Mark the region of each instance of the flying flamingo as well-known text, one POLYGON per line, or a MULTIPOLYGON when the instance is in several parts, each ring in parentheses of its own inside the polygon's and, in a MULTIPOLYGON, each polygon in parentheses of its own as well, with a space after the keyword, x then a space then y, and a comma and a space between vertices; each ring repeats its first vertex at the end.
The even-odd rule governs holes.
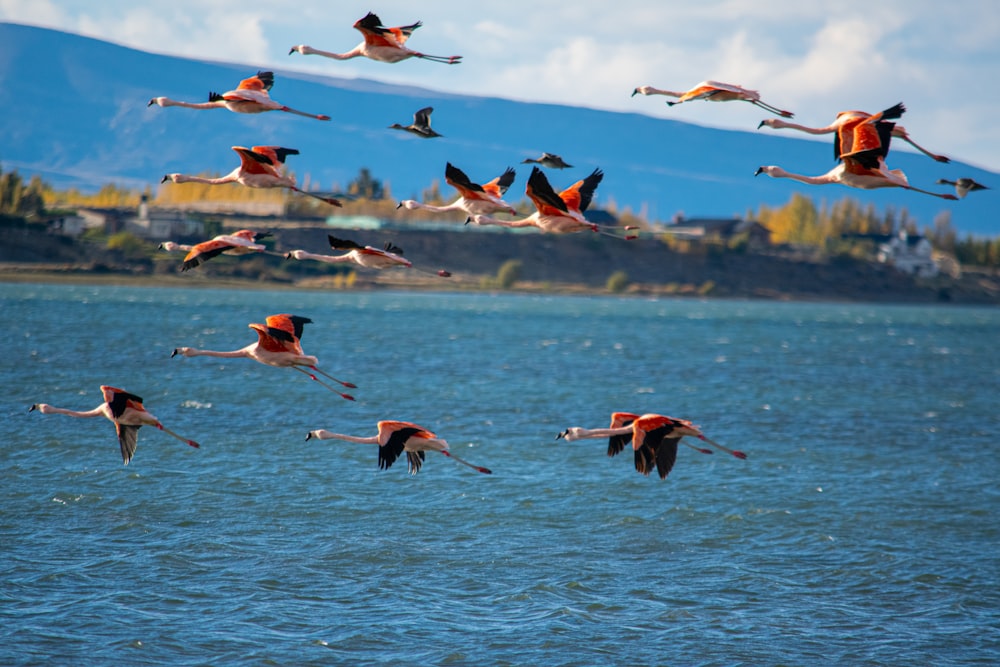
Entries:
POLYGON ((256 242, 260 239, 270 236, 270 232, 257 232, 250 230, 240 230, 231 234, 224 234, 194 245, 184 245, 171 242, 165 242, 160 244, 159 248, 169 252, 180 251, 187 251, 181 270, 186 271, 195 267, 221 254, 240 255, 259 253, 274 254, 267 250, 265 246, 256 242))
POLYGON ((412 124, 404 126, 398 123, 393 123, 388 129, 397 129, 406 131, 422 138, 432 138, 444 136, 431 129, 431 121, 430 117, 434 107, 425 107, 414 113, 414 119, 412 124))
MULTIPOLYGON (((815 135, 820 135, 838 132, 844 125, 867 119, 877 114, 871 114, 861 111, 843 111, 838 113, 834 122, 827 126, 817 128, 809 127, 777 119, 766 119, 760 122, 758 129, 765 126, 775 129, 792 129, 815 135)), ((891 129, 891 136, 907 142, 919 151, 937 161, 945 163, 950 162, 950 158, 931 152, 914 142, 906 130, 901 125, 894 125, 891 129)), ((898 107, 900 116, 905 110, 905 106, 900 102, 894 109, 898 107)), ((880 112, 884 115, 887 112, 880 112)))
POLYGON ((837 183, 860 189, 874 189, 886 187, 898 187, 949 200, 957 200, 955 195, 931 192, 911 186, 903 172, 897 169, 891 170, 886 166, 885 158, 888 153, 894 124, 885 119, 899 117, 905 109, 901 103, 877 114, 851 118, 843 122, 838 128, 834 146, 835 156, 841 160, 839 164, 827 173, 820 176, 807 176, 791 173, 777 166, 760 166, 754 176, 764 173, 774 178, 788 178, 808 184, 819 185, 837 183))
POLYGON ((255 146, 251 148, 233 145, 232 150, 237 152, 241 160, 241 165, 225 176, 215 178, 211 178, 173 173, 164 176, 160 182, 186 183, 190 182, 214 185, 236 182, 248 187, 257 188, 286 188, 295 192, 312 197, 331 205, 339 207, 343 204, 337 199, 302 190, 297 187, 293 177, 282 175, 279 171, 287 156, 300 154, 298 150, 274 146, 255 146))
POLYGON ((36 410, 43 414, 62 414, 78 418, 105 417, 115 424, 123 462, 127 466, 136 451, 138 430, 144 425, 153 426, 192 447, 199 448, 199 443, 181 436, 163 426, 161 422, 144 408, 141 398, 118 388, 102 385, 100 388, 104 399, 104 403, 89 411, 75 411, 56 407, 43 403, 33 404, 28 412, 36 410))
POLYGON ((539 158, 527 158, 522 161, 522 164, 536 164, 553 169, 561 169, 572 168, 573 166, 565 162, 561 156, 547 152, 543 152, 539 158))
POLYGON ((420 469, 424 461, 426 451, 438 451, 460 463, 484 474, 493 474, 490 469, 472 464, 451 453, 447 442, 428 430, 416 424, 403 421, 378 421, 377 426, 377 435, 366 437, 340 434, 321 429, 308 432, 306 437, 307 441, 313 438, 322 439, 337 439, 345 441, 366 444, 377 444, 379 448, 379 470, 389 469, 403 451, 407 456, 409 474, 416 474, 420 469))
MULTIPOLYGON (((589 222, 584 218, 583 213, 591 202, 596 189, 603 177, 603 172, 597 168, 586 178, 575 183, 560 193, 555 192, 540 168, 535 165, 527 182, 526 194, 533 202, 537 210, 531 216, 518 220, 505 221, 477 214, 471 216, 465 221, 480 225, 491 225, 515 228, 534 226, 546 233, 569 233, 589 230, 618 238, 622 238, 601 229, 597 224, 589 222)), ((636 236, 624 236, 627 241, 636 236)))
POLYGON ((441 213, 451 211, 462 211, 469 215, 476 214, 488 215, 501 212, 516 215, 516 210, 501 199, 515 179, 516 171, 508 167, 503 174, 482 185, 472 182, 466 174, 450 163, 446 163, 445 182, 458 190, 460 198, 445 206, 436 206, 412 200, 403 200, 397 205, 397 209, 402 207, 410 210, 421 209, 441 213))
POLYGON ((205 356, 224 358, 248 358, 263 364, 278 367, 287 367, 307 375, 311 379, 347 400, 354 400, 353 396, 340 392, 302 367, 307 368, 328 378, 348 388, 357 388, 354 384, 340 380, 317 368, 318 359, 314 356, 304 354, 300 342, 304 324, 311 323, 309 318, 286 314, 280 314, 267 317, 264 324, 254 323, 247 325, 258 333, 258 341, 238 350, 228 351, 218 351, 204 350, 188 347, 179 347, 174 349, 170 357, 181 355, 186 357, 205 356))
POLYGON ((878 158, 878 168, 867 168, 848 156, 839 164, 827 173, 819 176, 808 176, 789 172, 777 166, 761 166, 755 171, 755 176, 764 173, 774 178, 787 178, 811 185, 820 185, 838 183, 851 187, 862 189, 873 189, 885 187, 899 187, 948 200, 958 200, 955 195, 928 191, 911 186, 903 172, 897 169, 889 170, 882 158, 878 158))
POLYGON ((305 55, 318 55, 338 60, 346 60, 358 57, 366 57, 379 62, 394 63, 413 57, 448 64, 458 64, 461 60, 462 56, 453 56, 447 57, 430 55, 411 50, 403 45, 414 31, 423 24, 419 21, 411 25, 389 28, 385 27, 377 15, 371 12, 354 23, 353 27, 361 32, 364 38, 363 42, 350 51, 343 53, 335 53, 319 50, 306 45, 293 46, 289 51, 289 55, 295 52, 305 55))
MULTIPOLYGON (((717 448, 741 459, 747 459, 744 452, 727 448, 707 438, 698 428, 688 421, 655 414, 636 415, 631 413, 617 412, 612 414, 611 428, 602 429, 589 429, 571 427, 558 434, 556 439, 564 438, 568 441, 593 438, 609 438, 608 456, 613 456, 621 452, 627 442, 631 441, 634 452, 634 463, 637 472, 648 476, 655 466, 661 479, 666 479, 676 460, 677 446, 686 435, 696 437, 717 448)), ((711 450, 683 443, 701 453, 712 454, 711 450)))
POLYGON ((175 100, 165 97, 155 97, 150 100, 147 106, 157 105, 161 107, 175 106, 196 109, 207 109, 224 108, 237 113, 260 113, 274 110, 281 111, 329 122, 330 116, 306 113, 283 105, 271 99, 268 92, 274 84, 274 72, 259 71, 255 76, 242 80, 237 88, 220 95, 214 92, 209 92, 209 101, 204 103, 193 103, 175 100))
POLYGON ((952 181, 945 179, 938 179, 936 183, 940 184, 951 185, 955 187, 957 196, 963 199, 969 192, 973 191, 989 189, 987 186, 983 185, 968 177, 960 177, 956 181, 952 181))
MULTIPOLYGON (((347 250, 345 254, 335 256, 314 254, 301 250, 293 250, 285 255, 285 259, 306 260, 313 260, 331 264, 344 263, 352 263, 369 269, 383 269, 395 267, 412 268, 412 263, 402 256, 403 250, 389 242, 385 242, 384 249, 379 249, 368 246, 363 246, 353 241, 340 239, 328 234, 328 239, 332 250, 347 250)), ((450 273, 444 270, 440 270, 435 274, 442 277, 450 277, 450 273)))
POLYGON ((734 85, 712 81, 703 81, 690 90, 682 92, 677 92, 660 89, 650 86, 641 86, 634 89, 632 96, 637 94, 648 95, 662 95, 679 98, 675 101, 666 101, 667 105, 671 106, 693 100, 702 99, 709 101, 723 102, 730 101, 746 101, 770 112, 790 119, 794 114, 788 111, 781 110, 762 101, 758 92, 734 85))

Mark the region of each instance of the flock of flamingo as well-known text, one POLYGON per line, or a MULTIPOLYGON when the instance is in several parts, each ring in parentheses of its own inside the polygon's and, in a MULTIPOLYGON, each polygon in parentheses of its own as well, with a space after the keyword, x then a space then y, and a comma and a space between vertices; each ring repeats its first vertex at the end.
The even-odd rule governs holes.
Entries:
MULTIPOLYGON (((673 106, 694 100, 747 102, 778 116, 761 122, 758 128, 793 129, 812 134, 835 134, 834 151, 838 165, 823 176, 802 176, 775 166, 761 166, 756 173, 814 184, 838 183, 861 189, 899 187, 951 200, 986 187, 969 178, 937 182, 954 186, 958 195, 926 191, 911 186, 902 172, 885 166, 891 138, 901 139, 940 163, 950 159, 930 152, 914 142, 903 127, 894 123, 906 110, 901 103, 875 114, 858 111, 843 111, 826 127, 808 127, 783 120, 794 115, 762 101, 759 92, 728 84, 706 80, 688 91, 676 92, 645 86, 636 87, 631 95, 661 95, 677 98, 666 103, 673 106)), ((501 220, 494 215, 517 216, 516 209, 502 199, 517 175, 511 167, 489 182, 478 184, 451 163, 445 165, 445 181, 459 192, 458 199, 443 207, 411 200, 400 201, 397 208, 463 212, 467 224, 519 227, 534 226, 544 232, 559 234, 590 231, 628 240, 635 238, 632 227, 609 228, 589 222, 583 215, 604 175, 600 168, 557 193, 541 169, 572 169, 558 154, 546 153, 522 163, 533 165, 524 191, 537 210, 523 219, 501 220)), ((693 446, 682 439, 690 436, 742 460, 747 454, 711 441, 692 422, 663 415, 614 412, 609 428, 567 428, 555 437, 569 441, 591 438, 609 438, 608 456, 616 456, 631 442, 636 472, 648 476, 655 470, 662 480, 673 470, 679 443, 709 455, 714 449, 693 446)), ((304 353, 300 341, 309 318, 278 313, 249 326, 257 335, 257 341, 234 351, 216 351, 177 346, 171 356, 233 358, 247 358, 269 366, 291 368, 347 400, 355 399, 339 388, 356 389, 356 385, 338 379, 318 367, 318 358, 304 353)), ((323 256, 297 249, 281 255, 258 242, 270 234, 242 229, 190 246, 167 242, 160 247, 167 251, 185 251, 181 271, 193 269, 218 255, 277 254, 288 259, 333 263, 350 262, 367 269, 413 268, 401 249, 388 242, 382 250, 328 235, 330 247, 344 254, 323 256)), ((424 427, 407 421, 381 420, 374 436, 347 435, 320 429, 309 431, 305 439, 332 439, 378 445, 378 469, 387 469, 405 452, 410 474, 420 471, 427 451, 437 451, 478 472, 490 474, 490 469, 470 463, 452 453, 446 441, 424 427)), ((241 165, 224 177, 210 178, 174 173, 165 175, 162 182, 222 184, 235 182, 250 188, 285 188, 339 207, 342 203, 334 197, 299 189, 293 178, 281 173, 287 157, 299 151, 279 146, 234 147, 241 165)), ((462 62, 461 56, 433 56, 410 49, 405 44, 421 23, 386 28, 377 15, 369 13, 353 25, 364 36, 361 44, 344 53, 326 52, 304 44, 292 47, 288 54, 317 55, 338 60, 364 57, 387 64, 415 58, 452 65, 462 62)), ((127 465, 135 453, 139 427, 152 425, 196 449, 199 444, 170 430, 144 408, 141 397, 104 384, 103 403, 90 411, 74 411, 37 402, 29 410, 85 418, 103 416, 115 424, 123 462, 127 465)), ((238 113, 280 111, 328 122, 331 117, 297 110, 274 101, 268 94, 274 83, 274 73, 261 71, 224 94, 210 92, 206 103, 192 103, 154 96, 148 106, 223 109, 238 113)), ((427 139, 443 136, 431 128, 431 106, 416 111, 412 124, 389 126, 427 139)), ((441 269, 435 274, 447 278, 451 273, 441 269)))

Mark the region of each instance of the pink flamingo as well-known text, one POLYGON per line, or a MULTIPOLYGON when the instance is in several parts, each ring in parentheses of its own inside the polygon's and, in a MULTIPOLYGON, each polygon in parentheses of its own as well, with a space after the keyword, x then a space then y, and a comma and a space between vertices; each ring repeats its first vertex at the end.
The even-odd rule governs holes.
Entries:
MULTIPOLYGON (((403 250, 390 242, 386 242, 383 249, 379 249, 368 246, 363 246, 353 241, 340 239, 328 234, 328 239, 332 249, 337 250, 347 250, 345 254, 335 256, 314 254, 301 250, 293 250, 285 255, 285 259, 306 260, 313 260, 331 264, 350 263, 367 268, 380 270, 393 267, 412 268, 412 263, 403 256, 403 250)), ((435 274, 442 277, 451 277, 450 271, 440 270, 435 274)))
MULTIPOLYGON (((617 238, 623 238, 603 230, 596 224, 586 220, 583 213, 589 205, 598 185, 603 177, 603 172, 597 168, 586 178, 575 183, 560 193, 555 192, 540 168, 535 165, 527 182, 526 193, 536 207, 536 212, 530 216, 517 220, 505 221, 478 214, 472 215, 466 220, 466 224, 491 225, 515 228, 532 226, 549 233, 571 233, 585 231, 593 231, 617 238)), ((624 236, 627 241, 636 236, 624 236)))
POLYGON ((170 357, 181 355, 185 357, 206 356, 221 358, 248 358, 263 364, 271 366, 291 368, 306 375, 313 380, 347 400, 354 400, 353 396, 343 393, 326 383, 318 379, 314 373, 318 373, 348 388, 357 388, 353 383, 341 381, 317 367, 318 359, 303 352, 300 342, 304 324, 312 322, 309 318, 286 314, 280 314, 267 317, 264 324, 254 323, 247 325, 258 334, 258 341, 238 350, 226 351, 215 351, 198 349, 190 347, 179 347, 174 349, 170 357), (303 368, 311 369, 312 373, 303 368))
MULTIPOLYGON (((778 119, 766 119, 760 122, 758 129, 765 126, 774 129, 792 129, 815 135, 820 135, 838 132, 846 125, 852 124, 878 116, 885 118, 893 117, 898 119, 905 110, 905 106, 901 103, 879 114, 872 114, 862 111, 843 111, 837 114, 835 121, 828 126, 815 128, 792 123, 778 119), (899 115, 885 114, 898 108, 899 115)), ((895 125, 891 127, 891 137, 905 141, 922 153, 937 161, 946 163, 951 161, 948 157, 931 152, 916 143, 902 126, 895 125)))
POLYGON ((459 192, 459 198, 447 206, 436 206, 412 200, 403 200, 396 207, 410 210, 421 209, 441 213, 451 211, 463 211, 469 215, 478 214, 486 215, 503 212, 515 215, 517 210, 501 199, 513 182, 516 174, 514 169, 508 167, 501 175, 484 184, 475 183, 461 170, 448 162, 445 171, 445 181, 459 192))
POLYGON ((281 104, 271 99, 268 92, 274 84, 274 72, 259 71, 255 76, 242 80, 237 88, 222 94, 209 92, 209 102, 195 103, 173 100, 167 97, 155 97, 150 100, 147 106, 157 105, 161 107, 175 106, 196 109, 209 109, 224 108, 233 112, 252 114, 275 110, 312 118, 323 121, 330 121, 330 116, 306 113, 281 104))
MULTIPOLYGON (((611 427, 603 429, 586 429, 578 427, 571 427, 558 434, 556 438, 569 441, 609 437, 608 456, 615 456, 623 450, 626 443, 631 441, 634 452, 634 463, 637 472, 648 476, 655 466, 661 479, 666 479, 676 460, 677 446, 685 436, 695 437, 740 459, 747 459, 745 452, 727 448, 707 438, 700 429, 688 421, 655 414, 636 415, 632 413, 616 412, 612 414, 611 427)), ((697 447, 685 442, 684 444, 704 454, 712 454, 711 450, 697 447)))
POLYGON ((451 453, 447 442, 421 426, 410 422, 385 420, 377 422, 377 435, 368 437, 347 435, 335 433, 322 429, 311 431, 307 434, 306 439, 335 439, 364 444, 376 444, 379 448, 378 464, 380 470, 388 469, 404 451, 407 456, 409 474, 416 474, 420 469, 424 461, 426 451, 438 451, 460 463, 484 474, 493 474, 490 469, 472 464, 451 453))
POLYGON ((181 436, 163 426, 161 422, 143 407, 142 398, 118 388, 102 385, 100 389, 104 399, 104 403, 89 411, 75 411, 56 407, 43 403, 33 404, 28 411, 38 410, 42 414, 62 414, 79 418, 87 418, 103 416, 115 424, 123 462, 127 466, 136 451, 138 430, 144 425, 153 426, 192 447, 199 448, 199 443, 181 436))
POLYGON ((273 146, 255 146, 251 148, 233 145, 232 150, 237 152, 241 160, 241 165, 225 176, 212 178, 175 173, 167 174, 162 178, 161 182, 171 181, 175 183, 197 183, 216 185, 237 182, 247 187, 258 188, 286 188, 295 192, 312 197, 333 206, 341 207, 342 203, 337 199, 302 190, 297 187, 293 177, 280 174, 279 170, 288 155, 299 155, 299 150, 273 146))
POLYGON ((688 91, 678 92, 660 89, 650 86, 641 86, 634 89, 632 96, 637 94, 648 95, 662 95, 679 98, 675 101, 667 101, 667 105, 671 106, 689 101, 700 99, 717 102, 736 101, 746 101, 766 110, 784 117, 794 117, 791 112, 779 109, 762 101, 758 92, 730 84, 713 81, 703 81, 688 91))
POLYGON ((361 32, 364 38, 363 42, 350 51, 343 53, 335 53, 319 50, 306 45, 298 45, 291 48, 288 55, 297 52, 303 55, 318 55, 338 60, 346 60, 359 57, 365 57, 379 62, 394 63, 413 57, 448 64, 458 64, 461 60, 462 56, 453 56, 447 57, 430 55, 411 50, 404 45, 413 32, 423 24, 419 21, 411 25, 388 28, 384 26, 378 16, 370 12, 364 17, 356 21, 353 27, 361 32))

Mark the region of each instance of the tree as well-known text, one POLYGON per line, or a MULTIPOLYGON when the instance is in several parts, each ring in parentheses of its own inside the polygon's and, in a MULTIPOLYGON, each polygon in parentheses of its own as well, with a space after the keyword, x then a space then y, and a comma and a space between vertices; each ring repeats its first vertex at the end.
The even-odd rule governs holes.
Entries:
POLYGON ((511 288, 520 278, 523 263, 519 260, 511 259, 502 264, 497 273, 497 283, 500 288, 505 289, 511 288))
POLYGON ((362 167, 359 171, 357 178, 349 183, 347 189, 348 193, 362 199, 375 200, 380 200, 385 197, 381 181, 372 177, 370 170, 366 167, 362 167))

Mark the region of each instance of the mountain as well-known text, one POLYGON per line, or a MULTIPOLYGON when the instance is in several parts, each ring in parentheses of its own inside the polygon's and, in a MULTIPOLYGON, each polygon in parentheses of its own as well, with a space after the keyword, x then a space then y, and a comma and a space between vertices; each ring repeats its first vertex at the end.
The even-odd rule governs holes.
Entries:
MULTIPOLYGON (((239 163, 230 145, 279 145, 300 150, 286 161, 299 180, 327 189, 348 184, 364 167, 387 185, 396 199, 415 198, 436 179, 444 191, 443 170, 449 160, 479 183, 492 179, 511 165, 519 175, 506 199, 518 201, 531 166, 519 162, 545 151, 560 153, 575 168, 547 173, 558 190, 599 168, 606 172, 593 205, 616 204, 664 222, 680 212, 689 217, 730 217, 765 205, 780 206, 798 191, 818 202, 850 197, 883 209, 905 210, 922 227, 931 225, 939 211, 951 211, 952 226, 962 234, 995 236, 998 229, 994 189, 952 202, 894 188, 865 192, 838 186, 809 186, 752 174, 760 164, 776 164, 801 173, 822 174, 834 165, 829 142, 806 139, 793 132, 721 130, 639 114, 450 94, 362 79, 347 79, 276 70, 272 98, 297 109, 332 116, 328 123, 277 112, 254 115, 146 106, 155 95, 196 102, 206 100, 209 91, 224 92, 258 70, 255 66, 192 60, 148 53, 68 33, 0 22, 0 167, 29 176, 37 173, 55 186, 93 190, 108 182, 139 188, 157 184, 165 172, 226 173, 239 163), (434 106, 433 126, 444 137, 428 140, 386 128, 394 122, 409 124, 414 110, 434 106)), ((898 144, 894 143, 889 165, 904 170, 915 187, 949 192, 935 180, 967 176, 1000 189, 998 175, 961 163, 939 164, 898 144)), ((799 119, 812 124, 828 123, 830 119, 799 119)), ((946 146, 932 147, 947 154, 946 146)))

